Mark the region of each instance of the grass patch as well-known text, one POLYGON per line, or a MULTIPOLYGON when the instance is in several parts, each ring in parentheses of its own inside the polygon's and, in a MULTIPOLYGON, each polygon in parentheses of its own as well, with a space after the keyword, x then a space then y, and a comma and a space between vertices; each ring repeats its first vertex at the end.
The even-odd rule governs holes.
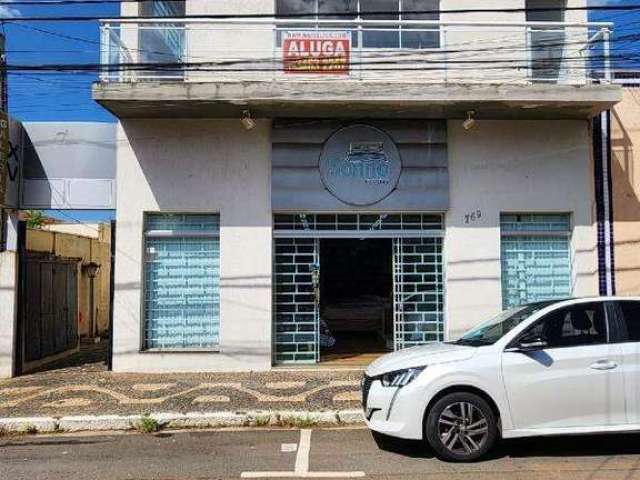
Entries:
POLYGON ((257 427, 264 427, 270 424, 271 419, 271 415, 267 414, 262 414, 264 415, 260 415, 256 416, 253 422, 257 427))
POLYGON ((296 416, 290 416, 280 417, 278 424, 283 427, 292 428, 309 428, 318 425, 318 419, 308 414, 302 417, 296 416))
POLYGON ((38 430, 36 426, 31 424, 27 424, 24 429, 24 433, 31 435, 34 435, 38 433, 38 430))
POLYGON ((157 420, 153 418, 148 414, 144 414, 139 421, 133 424, 133 428, 142 433, 152 433, 156 432, 160 430, 160 425, 157 420))

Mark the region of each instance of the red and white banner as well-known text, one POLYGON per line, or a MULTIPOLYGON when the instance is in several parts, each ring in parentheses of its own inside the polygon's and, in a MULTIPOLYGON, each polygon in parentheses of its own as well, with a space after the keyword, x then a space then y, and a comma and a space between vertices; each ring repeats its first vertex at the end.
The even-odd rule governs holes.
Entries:
POLYGON ((290 31, 283 33, 282 53, 283 57, 283 68, 286 73, 339 74, 349 74, 350 68, 351 44, 351 33, 340 31, 290 31))

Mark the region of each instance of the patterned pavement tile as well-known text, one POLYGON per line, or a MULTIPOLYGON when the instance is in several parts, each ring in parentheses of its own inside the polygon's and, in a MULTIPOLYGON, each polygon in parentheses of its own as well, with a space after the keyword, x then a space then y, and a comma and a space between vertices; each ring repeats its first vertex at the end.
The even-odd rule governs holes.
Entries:
POLYGON ((191 402, 195 404, 210 403, 227 403, 231 401, 230 397, 222 395, 203 395, 197 397, 191 402))
POLYGON ((166 390, 171 388, 175 386, 175 383, 151 384, 146 384, 143 383, 139 384, 134 384, 131 388, 138 391, 145 392, 150 392, 166 390))
POLYGON ((320 410, 358 408, 360 401, 359 387, 361 371, 353 370, 275 370, 264 372, 169 374, 146 374, 114 373, 98 369, 83 368, 70 368, 28 375, 0 383, 0 417, 108 414, 138 414, 148 412, 190 412, 197 404, 199 411, 208 412, 222 409, 235 411, 280 409, 297 410, 320 410))
POLYGON ((339 393, 333 396, 333 401, 336 402, 351 401, 355 402, 360 401, 361 397, 361 392, 359 391, 347 391, 349 392, 345 392, 339 393))
POLYGON ((289 382, 267 382, 265 385, 266 388, 274 390, 289 390, 295 388, 300 388, 305 386, 306 382, 304 381, 291 381, 289 382))
POLYGON ((92 404, 94 402, 88 399, 82 398, 68 398, 59 400, 42 404, 43 407, 48 408, 61 408, 80 407, 84 407, 92 404))

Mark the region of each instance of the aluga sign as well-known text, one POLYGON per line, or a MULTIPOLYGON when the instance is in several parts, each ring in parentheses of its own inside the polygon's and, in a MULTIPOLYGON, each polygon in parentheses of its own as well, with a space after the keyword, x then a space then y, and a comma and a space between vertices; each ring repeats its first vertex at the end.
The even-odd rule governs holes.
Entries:
POLYGON ((351 36, 350 32, 330 31, 292 31, 284 33, 282 47, 284 72, 289 73, 349 74, 351 46, 351 36))

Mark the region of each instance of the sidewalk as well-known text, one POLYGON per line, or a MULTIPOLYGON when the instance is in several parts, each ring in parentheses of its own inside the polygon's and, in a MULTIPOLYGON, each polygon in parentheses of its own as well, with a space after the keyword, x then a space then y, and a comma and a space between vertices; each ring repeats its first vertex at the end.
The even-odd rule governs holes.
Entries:
POLYGON ((257 420, 258 423, 281 423, 281 415, 298 413, 297 418, 312 415, 316 422, 339 423, 349 417, 351 422, 359 420, 361 370, 288 369, 265 372, 219 373, 126 374, 107 372, 101 363, 27 375, 14 379, 0 381, 0 418, 5 426, 17 424, 13 419, 43 417, 49 420, 75 416, 93 417, 116 416, 120 418, 150 414, 155 417, 171 414, 177 417, 211 418, 212 414, 231 414, 233 425, 246 424, 246 419, 262 415, 274 415, 278 418, 257 420), (348 412, 341 419, 337 412, 348 412))

